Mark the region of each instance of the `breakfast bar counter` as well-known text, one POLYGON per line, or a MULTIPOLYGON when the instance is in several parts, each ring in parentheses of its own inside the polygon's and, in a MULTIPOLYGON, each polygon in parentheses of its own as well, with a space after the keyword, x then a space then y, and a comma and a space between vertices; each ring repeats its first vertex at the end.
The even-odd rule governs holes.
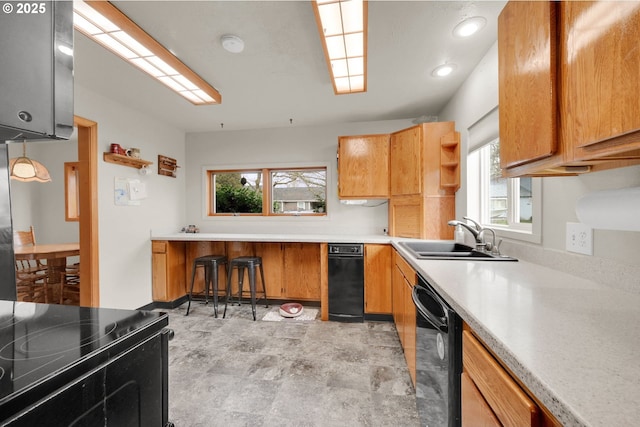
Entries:
POLYGON ((193 242, 204 241, 225 241, 248 242, 278 242, 285 243, 289 242, 302 243, 373 243, 386 244, 390 243, 392 238, 386 235, 357 235, 335 234, 313 234, 267 233, 258 234, 250 233, 168 233, 166 234, 152 234, 151 241, 189 241, 193 242))

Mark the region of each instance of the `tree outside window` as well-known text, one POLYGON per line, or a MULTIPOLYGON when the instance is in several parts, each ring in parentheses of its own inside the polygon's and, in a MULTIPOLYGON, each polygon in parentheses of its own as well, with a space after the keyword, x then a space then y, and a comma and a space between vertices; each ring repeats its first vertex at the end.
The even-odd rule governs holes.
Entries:
POLYGON ((327 181, 326 168, 274 169, 219 171, 208 171, 209 215, 326 215, 326 185, 327 181))

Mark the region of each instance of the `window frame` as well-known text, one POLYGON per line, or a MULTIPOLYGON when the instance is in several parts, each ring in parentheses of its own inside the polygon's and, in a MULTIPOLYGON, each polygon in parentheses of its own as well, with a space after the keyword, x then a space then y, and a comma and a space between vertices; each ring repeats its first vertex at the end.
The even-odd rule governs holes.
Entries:
POLYGON ((288 218, 293 217, 328 217, 327 208, 329 195, 330 183, 329 167, 326 164, 314 165, 281 165, 264 167, 247 166, 234 166, 230 167, 222 166, 207 166, 203 167, 204 210, 203 215, 206 219, 230 217, 248 217, 252 218, 275 217, 284 217, 288 218), (285 171, 303 171, 306 170, 317 170, 324 171, 326 179, 325 186, 325 205, 324 212, 306 212, 276 213, 272 211, 273 197, 271 177, 272 172, 285 171), (232 173, 234 172, 260 172, 262 176, 261 180, 262 184, 262 213, 219 213, 215 212, 215 198, 212 190, 213 180, 213 175, 220 173, 232 173))
POLYGON ((541 178, 532 177, 531 181, 532 203, 532 220, 531 224, 519 222, 519 185, 513 185, 521 178, 507 178, 507 225, 492 224, 490 220, 490 171, 483 170, 481 163, 488 163, 488 157, 492 154, 485 148, 499 138, 493 138, 485 143, 476 146, 467 154, 467 210, 470 217, 475 218, 484 226, 494 229, 497 236, 534 243, 541 243, 542 213, 542 187, 541 178))

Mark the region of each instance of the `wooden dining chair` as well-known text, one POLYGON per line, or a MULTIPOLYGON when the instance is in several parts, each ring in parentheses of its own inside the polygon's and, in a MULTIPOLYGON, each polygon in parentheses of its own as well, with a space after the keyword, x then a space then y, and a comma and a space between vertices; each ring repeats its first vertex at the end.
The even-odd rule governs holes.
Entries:
MULTIPOLYGON (((19 301, 40 302, 49 303, 48 274, 47 265, 39 260, 16 259, 15 263, 16 269, 16 290, 19 301)), ((36 243, 36 235, 32 225, 28 231, 14 231, 13 236, 13 244, 16 246, 34 246, 36 243)))
POLYGON ((17 300, 21 301, 49 303, 48 280, 48 276, 46 271, 32 271, 22 268, 22 262, 16 262, 16 280, 17 300))
MULTIPOLYGON (((32 246, 36 245, 35 232, 32 225, 28 231, 14 231, 14 246, 32 246)), ((20 264, 20 269, 24 272, 47 272, 47 265, 40 260, 16 260, 16 269, 18 269, 18 264, 20 264)))
POLYGON ((77 264, 69 265, 61 272, 60 285, 59 303, 69 305, 79 305, 80 299, 80 263, 75 263, 77 264))

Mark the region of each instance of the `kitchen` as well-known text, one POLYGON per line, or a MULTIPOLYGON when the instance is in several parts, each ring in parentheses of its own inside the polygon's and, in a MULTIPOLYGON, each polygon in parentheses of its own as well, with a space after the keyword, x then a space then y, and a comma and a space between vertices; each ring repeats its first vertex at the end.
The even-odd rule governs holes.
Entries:
MULTIPOLYGON (((89 62, 114 68, 114 75, 121 74, 132 78, 117 83, 124 92, 140 86, 145 92, 153 84, 113 56, 102 52, 100 47, 77 36, 78 50, 87 54, 76 58, 75 115, 98 121, 100 151, 106 151, 110 143, 139 147, 143 158, 155 161, 159 153, 175 158, 181 167, 175 179, 153 174, 141 178, 147 185, 149 197, 137 206, 118 206, 114 204, 114 179, 121 177, 138 178, 136 170, 98 161, 98 182, 100 277, 100 306, 133 309, 151 304, 151 250, 150 233, 174 233, 186 224, 197 224, 203 232, 279 233, 284 228, 290 233, 378 235, 388 226, 386 206, 372 207, 340 205, 335 192, 335 155, 338 136, 394 132, 412 126, 415 115, 399 119, 325 125, 299 125, 294 114, 292 125, 286 115, 283 126, 233 130, 232 121, 226 119, 223 127, 215 120, 215 132, 201 128, 190 132, 154 116, 154 109, 144 110, 131 108, 127 98, 120 102, 106 95, 105 79, 92 80, 94 70, 82 72, 89 62), (322 164, 331 167, 327 216, 323 218, 273 218, 261 219, 236 217, 208 219, 203 217, 203 187, 202 168, 207 166, 262 165, 266 164, 322 164)), ((593 257, 571 254, 565 250, 566 222, 577 222, 575 208, 579 197, 594 191, 640 186, 640 174, 636 166, 573 177, 543 178, 540 238, 537 242, 506 240, 501 251, 521 259, 637 293, 637 246, 640 240, 637 232, 594 230, 594 253, 593 257)), ((467 130, 498 105, 497 78, 497 45, 489 43, 482 59, 448 103, 434 113, 440 121, 454 120, 464 148, 468 142, 467 130)), ((464 183, 456 195, 456 219, 468 213, 468 195, 464 183)), ((29 153, 44 162, 48 157, 46 144, 30 144, 29 153)), ((375 13, 384 14, 390 11, 377 11, 370 5, 370 21, 373 26, 375 13)), ((160 92, 158 99, 172 98, 173 94, 160 92)), ((461 180, 467 182, 467 171, 463 166, 461 180)), ((225 101, 232 102, 233 94, 227 94, 225 101)), ((46 217, 41 228, 48 228, 46 217)))

